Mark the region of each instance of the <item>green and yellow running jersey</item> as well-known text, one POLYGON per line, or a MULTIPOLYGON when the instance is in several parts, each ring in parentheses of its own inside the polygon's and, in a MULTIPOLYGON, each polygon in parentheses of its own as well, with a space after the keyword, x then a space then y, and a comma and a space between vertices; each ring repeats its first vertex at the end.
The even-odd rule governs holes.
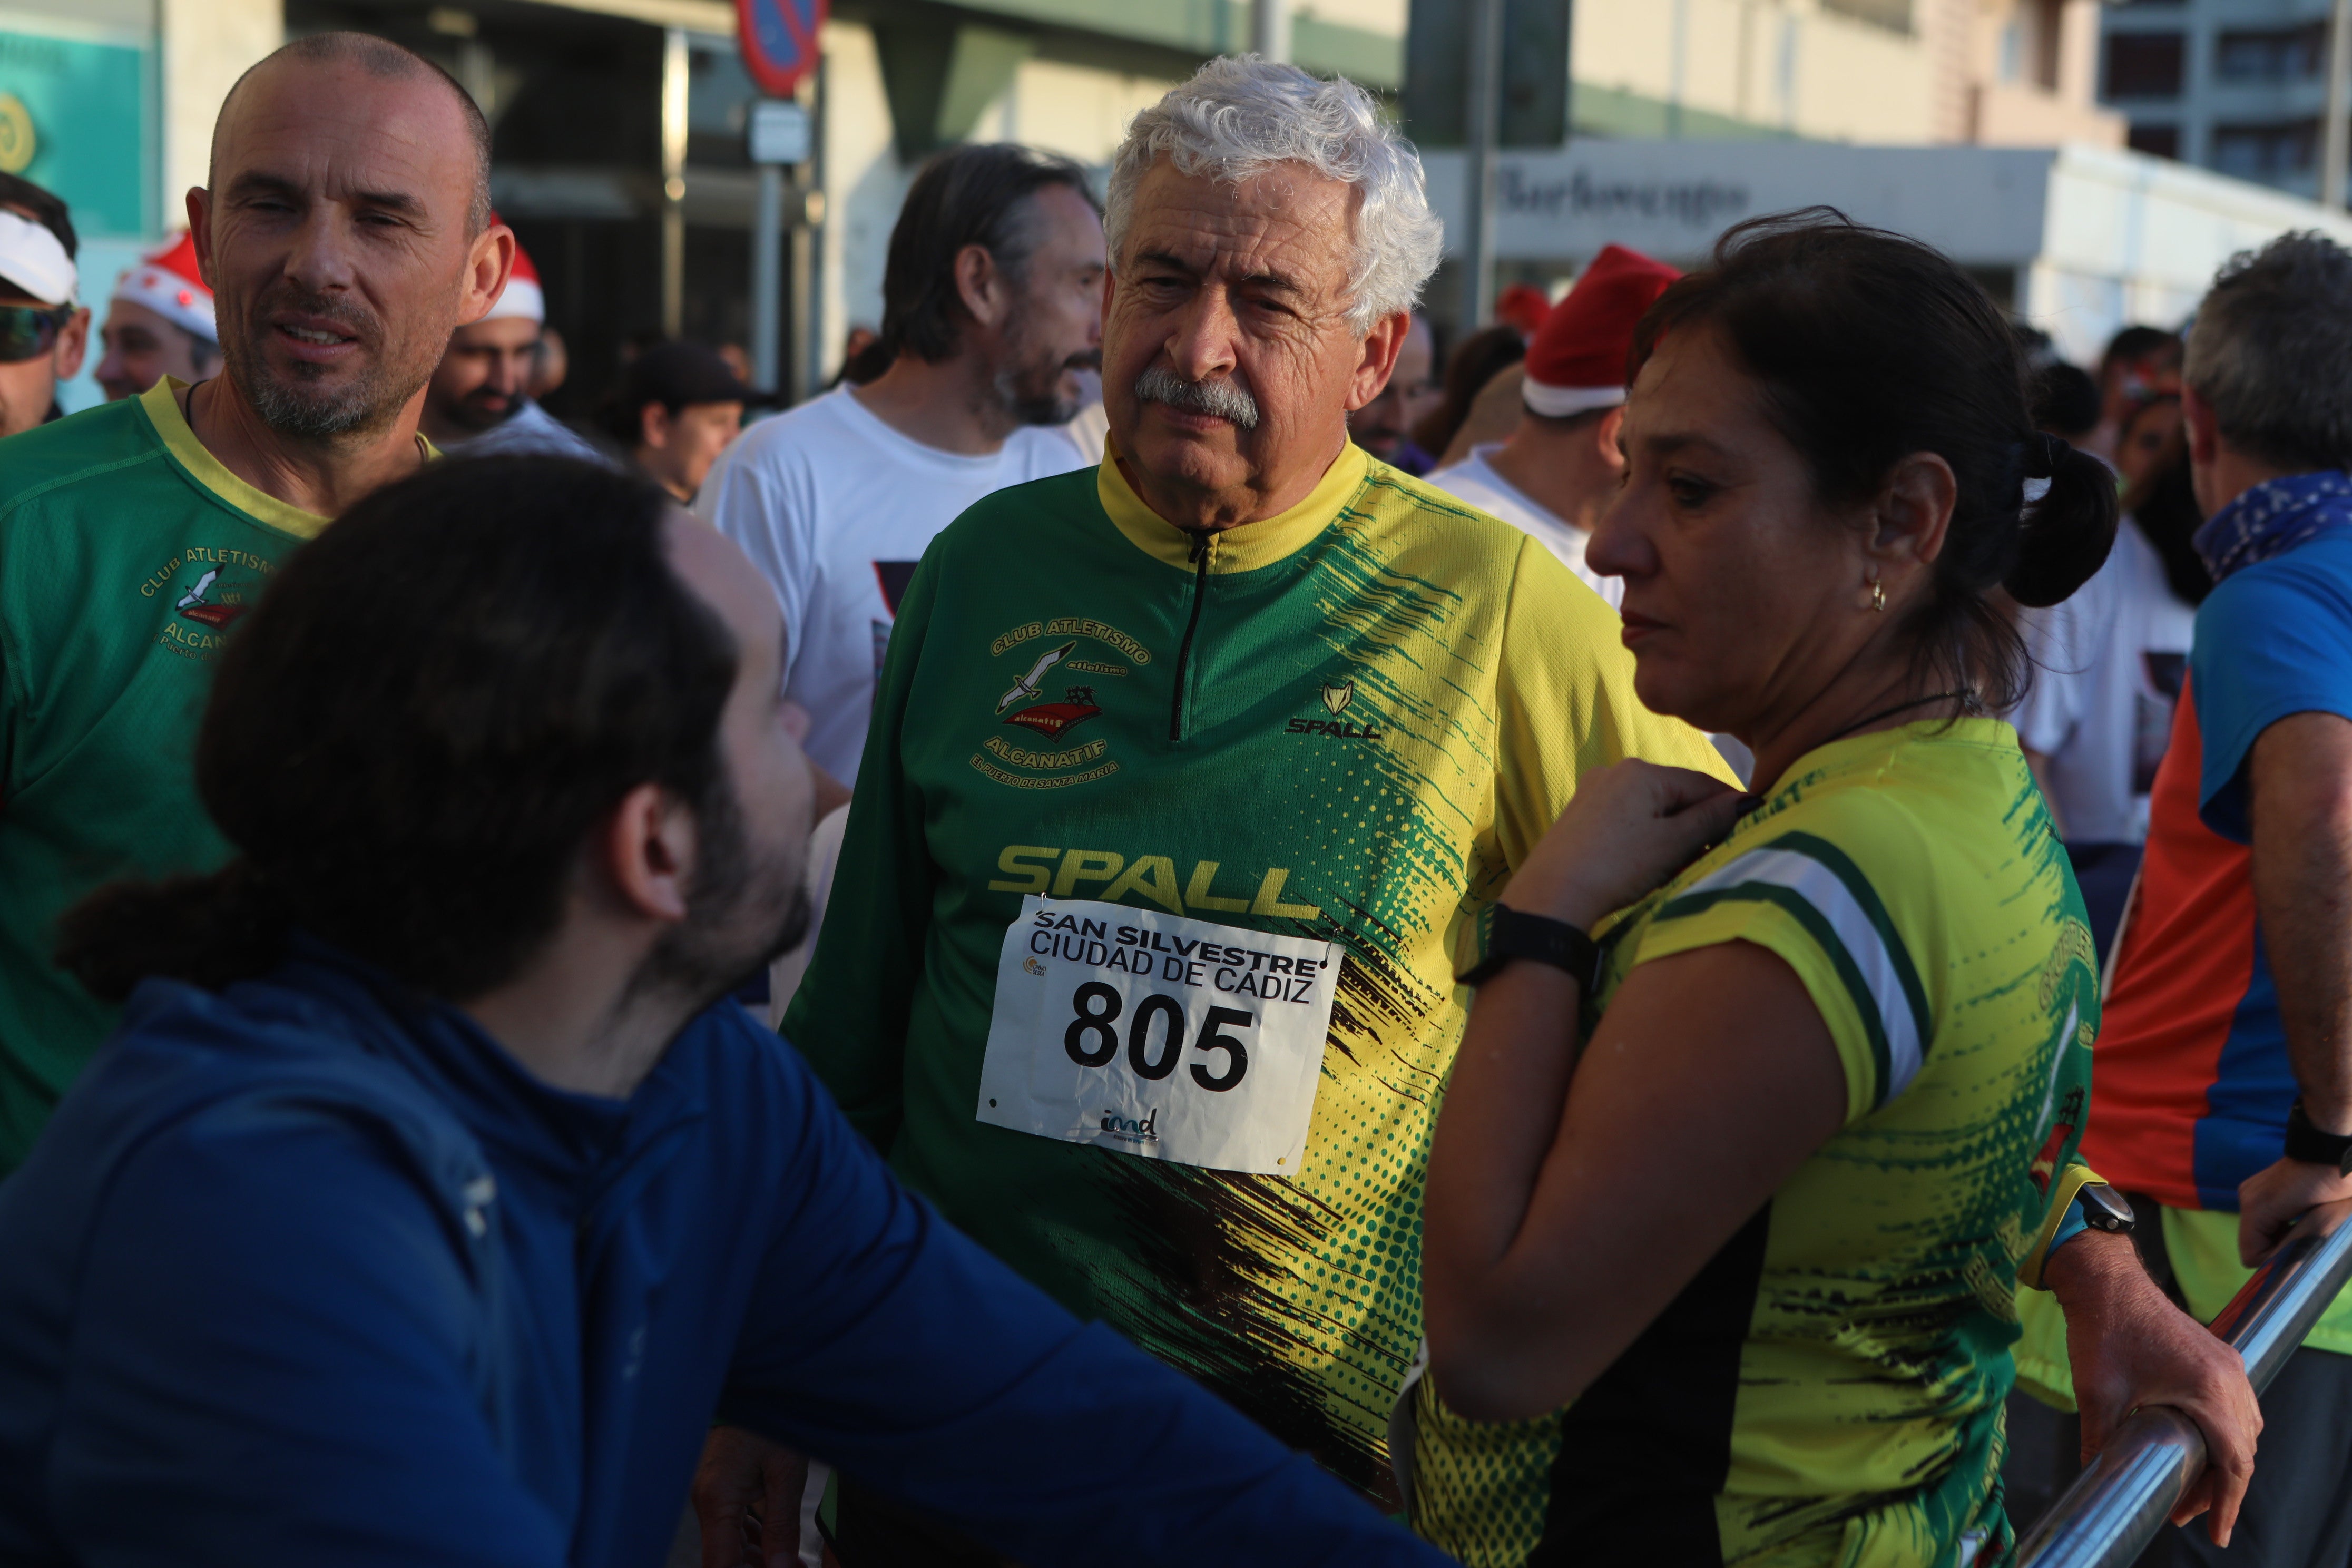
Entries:
POLYGON ((1790 964, 1830 1028, 1849 1088, 1846 1121, 1585 1394, 1563 1412, 1536 1421, 1481 1426, 1454 1415, 1425 1380, 1415 1399, 1414 1521, 1421 1532, 1475 1568, 1558 1563, 1836 1564, 1873 1568, 1998 1560, 2011 1540, 1998 1493, 2001 1405, 2011 1384, 2017 1271, 2044 1213, 2044 1186, 2079 1141, 2098 1013, 2096 962, 2077 888, 2011 728, 1994 720, 1916 724, 1839 741, 1809 754, 1727 840, 1612 926, 1601 1005, 1639 963, 1727 942, 1754 942, 1790 964))
POLYGON ((829 910, 807 977, 782 1025, 856 1123, 954 1223, 1082 1316, 1106 1319, 1370 1494, 1391 1494, 1385 1427, 1420 1336, 1420 1200, 1433 1113, 1466 1016, 1451 963, 1456 927, 1529 850, 1590 770, 1631 755, 1721 771, 1704 738, 1638 702, 1615 616, 1540 545, 1347 447, 1309 497, 1284 515, 1194 540, 1147 509, 1116 463, 998 492, 935 540, 900 601, 829 910), (1080 1137, 1017 1130, 982 1080, 992 1059, 1018 1099, 1056 1075, 1104 1085, 1080 1137), (1000 979, 1045 996, 1042 1024, 999 1007, 1000 979), (1088 955, 1109 963, 1075 991, 1059 976, 1088 955))
POLYGON ((140 397, 98 407, 0 442, 0 1175, 19 1163, 58 1099, 112 1026, 114 1013, 50 963, 57 916, 98 885, 119 877, 210 870, 228 851, 195 797, 191 755, 213 668, 226 637, 286 554, 326 524, 240 480, 194 439, 169 380, 140 397))

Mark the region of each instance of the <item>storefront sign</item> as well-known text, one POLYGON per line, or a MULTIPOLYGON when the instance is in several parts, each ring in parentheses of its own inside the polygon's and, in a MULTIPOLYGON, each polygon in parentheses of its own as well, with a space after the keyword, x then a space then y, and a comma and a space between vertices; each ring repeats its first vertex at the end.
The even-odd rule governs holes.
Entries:
POLYGON ((20 31, 13 16, 8 29, 0 29, 0 170, 20 174, 66 199, 77 228, 91 236, 142 236, 153 231, 154 144, 151 49, 139 44, 20 31))

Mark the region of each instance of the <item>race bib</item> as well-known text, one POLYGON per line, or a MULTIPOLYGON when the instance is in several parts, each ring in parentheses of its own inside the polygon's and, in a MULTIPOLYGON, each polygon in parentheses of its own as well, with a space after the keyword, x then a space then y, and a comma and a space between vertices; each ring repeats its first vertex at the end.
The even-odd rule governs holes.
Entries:
POLYGON ((1244 930, 1114 904, 1027 896, 1003 944, 976 1115, 981 1121, 1034 1134, 1210 1168, 1276 1175, 1297 1174, 1307 1136, 1342 954, 1331 943, 1244 930))

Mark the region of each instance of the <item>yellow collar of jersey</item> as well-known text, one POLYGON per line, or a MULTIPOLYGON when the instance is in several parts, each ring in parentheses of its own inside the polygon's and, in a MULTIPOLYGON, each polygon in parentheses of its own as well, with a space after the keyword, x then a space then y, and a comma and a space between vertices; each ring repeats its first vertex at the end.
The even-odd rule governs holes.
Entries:
MULTIPOLYGON (((190 384, 166 375, 137 401, 171 455, 195 481, 229 506, 270 527, 305 540, 315 538, 332 520, 293 506, 257 489, 231 471, 196 438, 183 412, 179 396, 190 384)), ((436 460, 441 455, 420 433, 415 438, 425 460, 436 460)))
MULTIPOLYGON (((1210 537, 1209 571, 1219 574, 1244 572, 1273 564, 1290 556, 1324 531, 1359 491, 1370 473, 1370 458, 1360 447, 1349 441, 1307 497, 1275 517, 1223 530, 1210 537)), ((1176 568, 1192 572, 1192 536, 1158 515, 1133 489, 1121 471, 1117 445, 1107 437, 1104 458, 1097 472, 1097 494, 1105 511, 1129 542, 1153 558, 1176 568)))

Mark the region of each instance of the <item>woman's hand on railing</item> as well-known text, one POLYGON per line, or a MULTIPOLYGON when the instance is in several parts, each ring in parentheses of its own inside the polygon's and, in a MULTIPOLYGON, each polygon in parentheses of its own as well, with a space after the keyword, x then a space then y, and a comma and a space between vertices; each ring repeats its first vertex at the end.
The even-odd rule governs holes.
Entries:
MULTIPOLYGON (((2171 1512, 2179 1525, 2210 1510, 2208 1531, 2217 1546, 2227 1545, 2252 1470, 2257 1436, 2263 1426, 2259 1405, 2237 1352, 2171 1303, 2148 1278, 2129 1238, 2090 1230, 2069 1242, 2050 1258, 2045 1277, 2063 1312, 2075 1396, 2082 1421, 2083 1458, 2086 1465, 2134 1410, 2149 1405, 2173 1406, 2194 1422, 2204 1436, 2208 1463, 2171 1512)), ((2153 1213, 2143 1223, 2158 1223, 2153 1213)))

